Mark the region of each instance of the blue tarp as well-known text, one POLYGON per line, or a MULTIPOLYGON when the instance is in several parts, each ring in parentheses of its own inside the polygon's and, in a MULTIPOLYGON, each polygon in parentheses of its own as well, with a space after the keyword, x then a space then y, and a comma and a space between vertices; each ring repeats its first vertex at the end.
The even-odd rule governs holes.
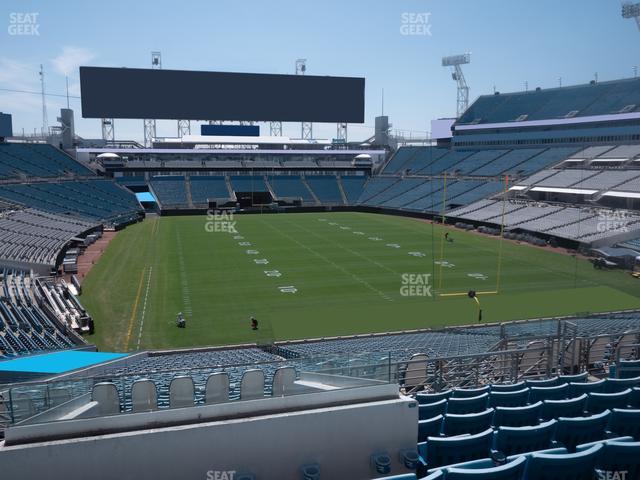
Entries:
POLYGON ((151 192, 140 192, 135 194, 139 202, 157 202, 156 198, 155 198, 151 192))
POLYGON ((0 362, 0 372, 18 372, 39 373, 58 374, 77 369, 86 367, 127 356, 127 354, 100 352, 78 351, 61 351, 45 354, 27 356, 0 362))

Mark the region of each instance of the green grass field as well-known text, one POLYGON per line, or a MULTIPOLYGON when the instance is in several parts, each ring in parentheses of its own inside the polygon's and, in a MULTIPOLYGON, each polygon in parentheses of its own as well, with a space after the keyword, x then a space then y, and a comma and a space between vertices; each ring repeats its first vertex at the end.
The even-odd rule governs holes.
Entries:
MULTIPOLYGON (((127 351, 140 349, 245 343, 476 323, 478 306, 466 296, 443 296, 439 294, 496 290, 500 249, 502 253, 498 294, 480 295, 484 322, 635 308, 640 308, 640 282, 621 271, 595 271, 589 262, 562 254, 438 226, 416 219, 384 215, 342 213, 236 215, 236 234, 207 231, 207 216, 173 217, 146 220, 119 233, 85 279, 81 301, 96 320, 96 334, 88 339, 104 350, 127 351), (428 274, 432 296, 402 296, 403 274, 428 274), (181 310, 187 318, 187 329, 177 329, 174 317, 181 310), (257 333, 248 327, 251 314, 261 321, 257 333), (454 243, 442 242, 444 232, 449 231, 454 243), (294 287, 295 293, 283 291, 279 287, 294 287)), ((412 284, 421 286, 415 277, 412 284)))

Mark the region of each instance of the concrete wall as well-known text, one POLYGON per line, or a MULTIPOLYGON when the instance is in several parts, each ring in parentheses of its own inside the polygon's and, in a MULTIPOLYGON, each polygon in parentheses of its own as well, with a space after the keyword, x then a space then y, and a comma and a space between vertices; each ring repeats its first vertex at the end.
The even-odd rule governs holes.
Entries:
POLYGON ((229 420, 142 430, 131 432, 12 446, 0 446, 0 470, 2 478, 93 479, 214 479, 217 472, 252 473, 259 479, 301 479, 300 466, 308 464, 320 464, 321 479, 368 479, 376 476, 371 469, 371 454, 386 452, 392 457, 392 474, 408 472, 399 461, 399 450, 415 448, 417 439, 418 409, 415 401, 405 397, 394 399, 229 420))

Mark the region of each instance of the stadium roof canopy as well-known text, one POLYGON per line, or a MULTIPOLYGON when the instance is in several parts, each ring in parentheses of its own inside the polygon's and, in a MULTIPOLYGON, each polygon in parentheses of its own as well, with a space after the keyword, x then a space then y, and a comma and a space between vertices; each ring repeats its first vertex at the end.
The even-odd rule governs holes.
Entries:
POLYGON ((628 198, 636 199, 640 199, 640 193, 634 192, 611 191, 608 191, 603 194, 603 196, 615 197, 628 198))
POLYGON ((560 193, 582 195, 591 195, 597 192, 599 190, 585 189, 566 188, 556 187, 535 187, 530 190, 532 191, 541 192, 560 193))

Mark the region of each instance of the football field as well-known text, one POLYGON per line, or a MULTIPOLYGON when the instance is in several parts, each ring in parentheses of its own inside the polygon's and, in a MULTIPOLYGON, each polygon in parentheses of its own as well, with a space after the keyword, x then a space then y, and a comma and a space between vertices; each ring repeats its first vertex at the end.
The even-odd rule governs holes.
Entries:
POLYGON ((96 334, 86 339, 109 351, 263 342, 477 323, 479 306, 465 294, 470 290, 481 292, 479 296, 484 322, 635 308, 640 308, 640 282, 621 271, 596 271, 589 262, 563 254, 444 227, 416 219, 366 213, 338 212, 331 213, 259 214, 222 217, 193 216, 152 218, 119 232, 83 282, 81 301, 96 321, 96 334), (179 311, 187 318, 187 328, 181 330, 174 325, 179 311), (250 316, 259 319, 259 331, 250 329, 250 316), (442 239, 448 231, 451 241, 442 239))

